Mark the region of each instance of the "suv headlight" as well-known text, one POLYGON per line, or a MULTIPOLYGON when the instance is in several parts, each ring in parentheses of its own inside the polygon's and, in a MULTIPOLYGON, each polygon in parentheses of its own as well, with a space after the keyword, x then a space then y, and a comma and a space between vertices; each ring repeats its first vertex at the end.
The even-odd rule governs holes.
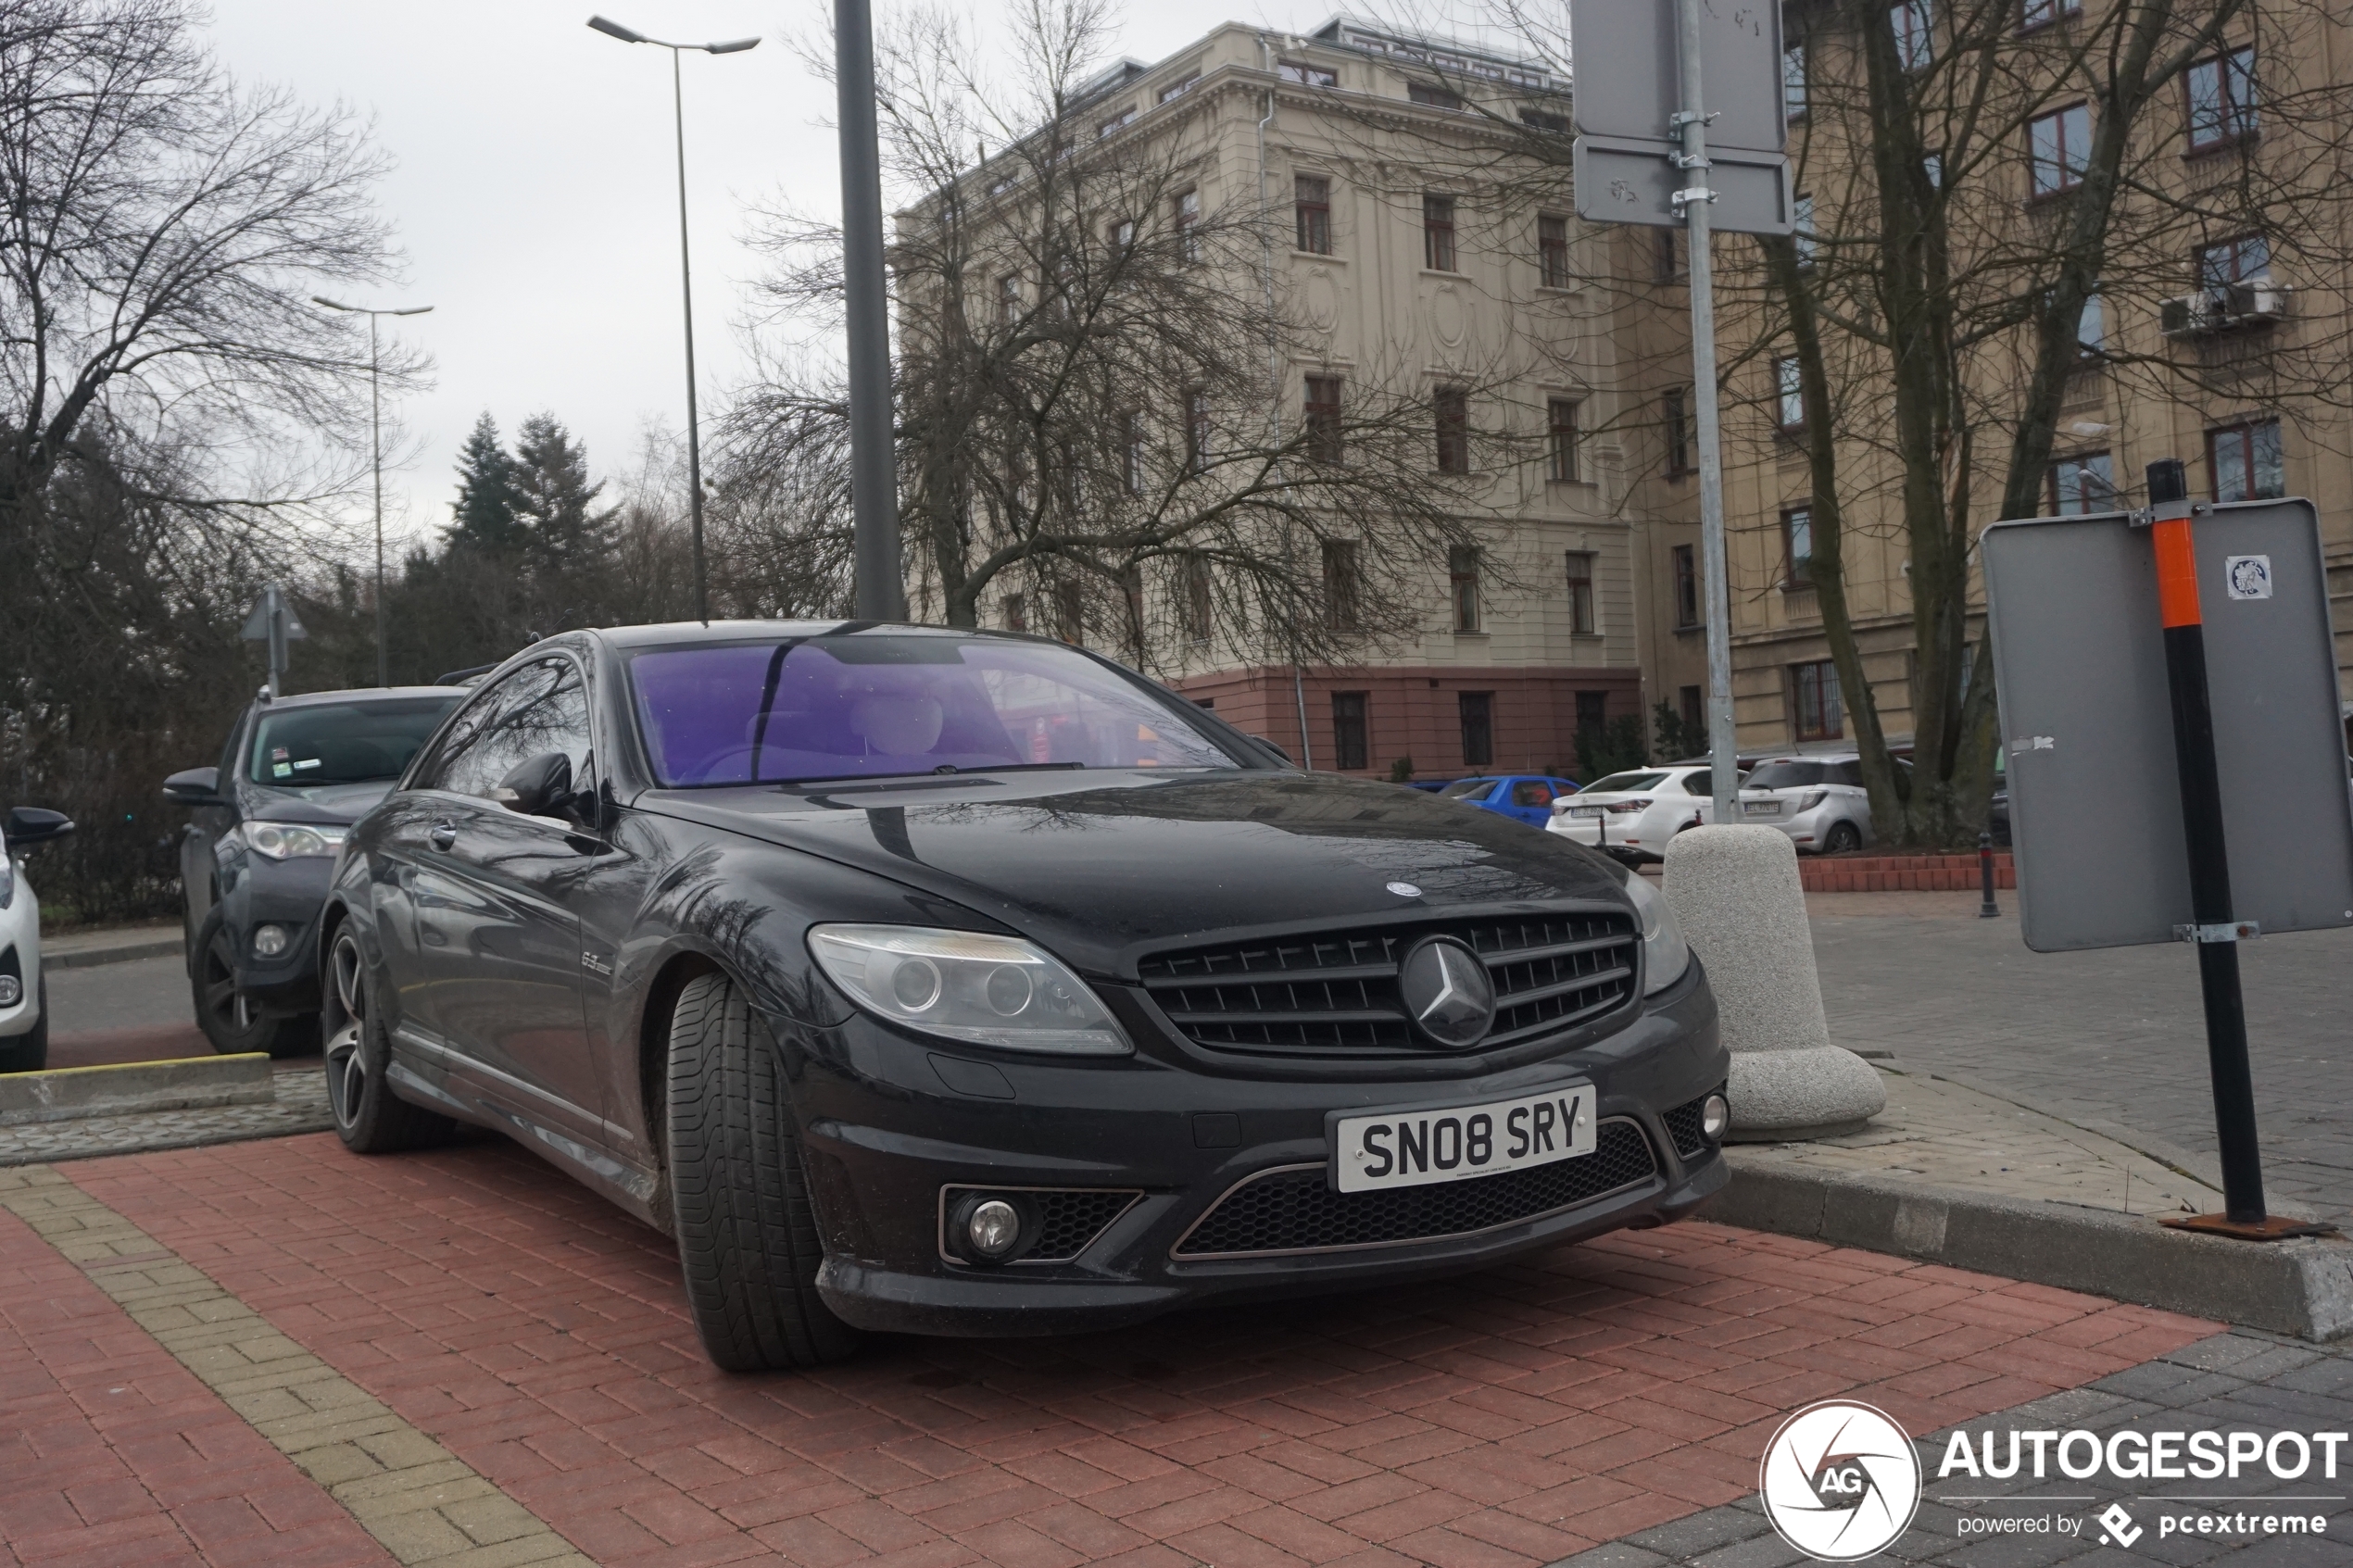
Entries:
POLYGON ((810 949, 824 972, 864 1010, 887 1021, 942 1038, 1005 1049, 1061 1054, 1126 1055, 1133 1050, 1124 1033, 1088 985, 1061 962, 1026 940, 955 930, 881 925, 820 925, 810 931, 810 949))
POLYGON ((305 823, 290 823, 257 821, 246 822, 232 833, 255 853, 275 860, 335 855, 350 831, 346 826, 305 823))
POLYGON ((1644 957, 1643 994, 1647 996, 1661 991, 1680 979, 1689 965, 1690 950, 1679 923, 1662 893, 1636 872, 1629 870, 1626 883, 1640 918, 1644 957))

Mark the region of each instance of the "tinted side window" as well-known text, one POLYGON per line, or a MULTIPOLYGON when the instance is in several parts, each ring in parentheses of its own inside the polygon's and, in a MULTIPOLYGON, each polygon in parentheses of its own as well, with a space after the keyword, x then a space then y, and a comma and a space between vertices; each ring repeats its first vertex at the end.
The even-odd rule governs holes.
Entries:
POLYGON ((1697 797, 1708 797, 1713 796, 1712 771, 1695 771, 1682 775, 1681 787, 1686 794, 1697 797))
POLYGON ((1830 783, 1862 787, 1864 784, 1858 762, 1849 761, 1831 765, 1830 783))
POLYGON ((242 738, 246 728, 250 713, 249 709, 245 713, 241 713, 232 726, 219 767, 219 782, 220 790, 224 795, 229 792, 239 771, 239 764, 243 750, 242 738))
POLYGON ((561 751, 571 759, 575 789, 589 787, 590 743, 586 694, 578 671, 567 659, 542 659, 509 676, 462 715, 422 786, 487 798, 500 781, 518 765, 546 752, 561 751))

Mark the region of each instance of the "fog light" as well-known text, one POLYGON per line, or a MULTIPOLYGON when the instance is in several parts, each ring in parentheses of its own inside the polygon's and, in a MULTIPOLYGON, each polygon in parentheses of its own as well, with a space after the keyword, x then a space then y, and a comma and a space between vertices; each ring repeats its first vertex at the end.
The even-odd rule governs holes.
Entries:
POLYGON ((12 975, 0 975, 0 1007, 13 1007, 22 1000, 23 989, 19 977, 12 975))
POLYGON ((1022 1227, 1020 1216, 1013 1205, 1002 1199, 991 1198, 977 1204, 972 1210, 965 1223, 967 1241, 977 1255, 991 1259, 1000 1259, 1011 1253, 1018 1243, 1022 1227))
POLYGON ((290 939, 288 931, 283 926, 274 923, 259 926, 253 936, 253 947, 257 957, 274 958, 286 951, 290 939))
POLYGON ((1703 1102, 1700 1114, 1700 1123, 1702 1134, 1711 1142, 1719 1142, 1728 1129, 1730 1115, 1728 1101, 1721 1094, 1710 1094, 1703 1102))

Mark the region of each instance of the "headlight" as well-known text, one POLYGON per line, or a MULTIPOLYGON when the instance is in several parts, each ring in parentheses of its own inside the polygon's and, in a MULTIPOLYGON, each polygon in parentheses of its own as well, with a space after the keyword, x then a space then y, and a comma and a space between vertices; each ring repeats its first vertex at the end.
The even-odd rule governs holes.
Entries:
POLYGON ((1637 872, 1629 870, 1626 882, 1640 918, 1644 957, 1644 996, 1655 994, 1679 980, 1689 965, 1690 951, 1679 923, 1662 893, 1637 872))
POLYGON ((829 925, 812 928, 811 950, 826 974, 865 1010, 891 1022, 943 1038, 1000 1048, 1063 1054, 1126 1055, 1133 1049, 1117 1024, 1085 983, 1051 956, 1020 939, 951 930, 881 925, 829 925))
POLYGON ((0 911, 10 908, 16 887, 16 873, 13 859, 4 849, 0 849, 0 911))
POLYGON ((223 837, 237 836, 254 852, 272 859, 332 856, 339 849, 349 831, 346 826, 264 822, 248 822, 223 837))
POLYGON ((1795 814, 1801 814, 1812 810, 1822 804, 1827 798, 1827 790, 1814 790, 1802 797, 1795 808, 1795 814))

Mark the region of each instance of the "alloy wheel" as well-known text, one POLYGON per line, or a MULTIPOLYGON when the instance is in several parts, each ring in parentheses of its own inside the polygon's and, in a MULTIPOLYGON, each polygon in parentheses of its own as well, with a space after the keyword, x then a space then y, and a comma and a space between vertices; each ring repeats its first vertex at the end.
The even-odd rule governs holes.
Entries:
POLYGON ((366 993, 358 943, 347 931, 338 935, 330 960, 332 997, 342 1021, 326 1040, 323 1054, 330 1104, 339 1125, 350 1128, 359 1113, 365 1097, 367 1067, 364 1047, 366 993))
POLYGON ((241 1035, 250 1029, 252 1022, 249 1002, 235 984, 233 959, 226 934, 217 934, 202 957, 202 999, 208 1014, 226 1030, 241 1035))

